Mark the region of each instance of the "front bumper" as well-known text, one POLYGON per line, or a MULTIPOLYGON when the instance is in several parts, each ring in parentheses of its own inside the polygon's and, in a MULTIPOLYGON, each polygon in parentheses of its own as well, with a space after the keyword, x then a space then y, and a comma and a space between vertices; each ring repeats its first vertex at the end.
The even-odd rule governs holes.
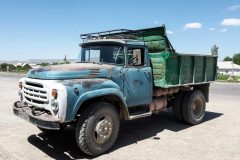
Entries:
POLYGON ((32 110, 33 109, 27 106, 24 106, 20 103, 22 102, 15 102, 13 106, 13 113, 17 116, 33 124, 42 128, 54 130, 59 130, 60 128, 60 121, 54 117, 46 113, 44 113, 40 115, 33 115, 32 110))

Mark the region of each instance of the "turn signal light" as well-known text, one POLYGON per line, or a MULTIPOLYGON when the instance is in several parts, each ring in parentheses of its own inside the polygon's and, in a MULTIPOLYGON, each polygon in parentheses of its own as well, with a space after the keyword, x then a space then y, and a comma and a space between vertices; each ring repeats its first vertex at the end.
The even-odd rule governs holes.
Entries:
POLYGON ((57 99, 58 95, 58 93, 56 89, 53 89, 52 92, 52 97, 54 97, 54 99, 57 99))
POLYGON ((22 89, 22 82, 19 82, 19 88, 22 89))

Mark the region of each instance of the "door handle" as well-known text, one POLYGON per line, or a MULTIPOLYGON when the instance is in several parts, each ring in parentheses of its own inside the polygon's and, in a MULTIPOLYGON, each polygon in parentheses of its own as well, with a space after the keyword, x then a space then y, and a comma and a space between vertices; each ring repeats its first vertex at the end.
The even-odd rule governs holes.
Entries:
POLYGON ((144 73, 149 81, 150 79, 151 81, 151 75, 149 71, 144 71, 144 73))

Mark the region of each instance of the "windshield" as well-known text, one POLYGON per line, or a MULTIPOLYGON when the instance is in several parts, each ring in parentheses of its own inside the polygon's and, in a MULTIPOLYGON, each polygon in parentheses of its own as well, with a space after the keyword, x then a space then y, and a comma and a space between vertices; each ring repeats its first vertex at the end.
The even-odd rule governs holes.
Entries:
POLYGON ((119 46, 107 45, 101 45, 97 46, 93 45, 95 46, 83 46, 79 57, 80 62, 87 62, 104 63, 109 63, 113 64, 122 65, 124 64, 124 60, 123 47, 119 46))

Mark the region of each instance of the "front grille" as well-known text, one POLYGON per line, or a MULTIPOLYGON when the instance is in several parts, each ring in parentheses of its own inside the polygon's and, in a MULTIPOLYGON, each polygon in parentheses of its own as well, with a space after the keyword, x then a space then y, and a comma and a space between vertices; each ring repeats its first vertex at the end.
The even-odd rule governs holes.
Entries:
POLYGON ((47 91, 43 86, 43 85, 38 83, 32 82, 27 81, 23 86, 23 94, 27 102, 33 105, 41 105, 47 103, 48 103, 48 95, 47 91))
POLYGON ((29 82, 27 80, 26 85, 37 87, 39 88, 43 88, 43 86, 44 85, 35 83, 29 82))

